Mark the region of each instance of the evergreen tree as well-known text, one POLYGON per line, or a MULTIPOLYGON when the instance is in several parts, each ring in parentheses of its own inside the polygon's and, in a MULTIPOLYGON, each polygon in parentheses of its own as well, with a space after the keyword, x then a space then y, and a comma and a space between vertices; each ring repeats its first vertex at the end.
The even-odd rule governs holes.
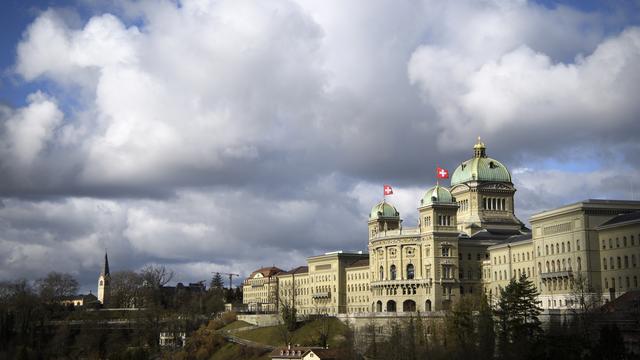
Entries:
POLYGON ((216 289, 219 290, 224 289, 224 282, 222 277, 220 273, 216 272, 213 277, 210 284, 210 289, 212 290, 216 289))
POLYGON ((532 350, 535 348, 535 342, 539 339, 542 332, 541 327, 541 323, 538 317, 541 311, 537 299, 539 294, 534 285, 524 274, 518 281, 512 279, 508 286, 501 290, 501 296, 495 314, 498 319, 498 326, 499 352, 500 358, 507 359, 523 358, 525 353, 529 356, 533 356, 532 350))
POLYGON ((495 346, 495 333, 493 315, 490 305, 486 296, 482 296, 479 307, 477 328, 478 338, 478 353, 480 358, 483 359, 489 360, 494 358, 495 346))

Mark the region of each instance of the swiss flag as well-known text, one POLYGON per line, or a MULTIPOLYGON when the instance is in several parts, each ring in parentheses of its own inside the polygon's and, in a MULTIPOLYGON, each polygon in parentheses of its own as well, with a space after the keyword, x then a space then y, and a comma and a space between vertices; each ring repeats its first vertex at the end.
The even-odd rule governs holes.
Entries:
POLYGON ((389 185, 384 185, 384 196, 393 194, 393 190, 391 186, 389 185))
POLYGON ((437 167, 437 178, 445 179, 449 178, 449 174, 448 170, 447 170, 443 168, 437 167))

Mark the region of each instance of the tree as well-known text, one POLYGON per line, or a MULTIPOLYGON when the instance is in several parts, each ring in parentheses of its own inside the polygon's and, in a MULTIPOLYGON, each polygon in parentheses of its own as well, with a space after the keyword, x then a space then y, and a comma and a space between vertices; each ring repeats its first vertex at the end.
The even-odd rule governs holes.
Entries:
POLYGON ((517 281, 513 280, 502 290, 495 314, 498 319, 498 324, 499 354, 501 358, 506 359, 522 358, 523 354, 527 354, 532 357, 535 344, 539 339, 542 332, 541 327, 541 323, 538 317, 541 311, 537 299, 539 294, 534 285, 524 274, 517 281))
POLYGON ((71 296, 75 295, 78 289, 78 281, 71 275, 66 273, 50 272, 46 277, 36 280, 36 287, 39 295, 44 302, 54 302, 59 300, 66 296, 71 296))
POLYGON ((477 332, 478 334, 478 354, 481 359, 489 360, 494 358, 495 346, 495 324, 493 318, 493 314, 487 298, 484 294, 480 302, 478 316, 477 332))
POLYGON ((224 282, 222 277, 220 273, 216 272, 213 277, 210 284, 210 289, 224 289, 224 282))
POLYGON ((141 306, 142 288, 143 279, 141 274, 136 273, 132 271, 120 271, 112 274, 111 277, 111 296, 110 303, 113 307, 120 308, 133 308, 141 306))
POLYGON ((574 318, 577 322, 576 324, 578 329, 586 342, 590 342, 591 336, 590 329, 592 325, 591 322, 592 312, 598 308, 601 304, 600 302, 601 296, 591 285, 586 277, 579 271, 573 281, 570 295, 571 305, 571 310, 574 314, 574 318))
POLYGON ((454 306, 446 321, 447 327, 446 335, 450 339, 448 346, 455 357, 460 359, 475 351, 476 339, 476 335, 473 311, 474 309, 473 299, 468 296, 461 298, 454 306))

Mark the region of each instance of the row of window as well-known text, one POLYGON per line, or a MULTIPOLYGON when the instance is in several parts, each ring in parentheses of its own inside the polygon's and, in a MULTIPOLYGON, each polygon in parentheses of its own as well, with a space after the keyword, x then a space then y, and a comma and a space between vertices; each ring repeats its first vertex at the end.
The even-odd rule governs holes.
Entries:
POLYGON ((459 207, 459 211, 467 211, 469 208, 469 200, 467 199, 459 201, 457 203, 459 207))
MULTIPOLYGON (((622 247, 627 247, 629 243, 626 236, 622 236, 622 247)), ((619 237, 615 237, 615 245, 616 249, 621 247, 621 242, 619 237)), ((630 235, 630 246, 635 246, 636 244, 635 240, 634 235, 630 235)), ((609 238, 608 241, 609 249, 613 249, 614 248, 614 244, 612 238, 609 238)), ((602 241, 602 249, 607 249, 607 245, 606 247, 607 241, 606 243, 604 239, 602 241)), ((640 240, 640 234, 638 237, 639 237, 640 240)), ((639 244, 640 246, 640 242, 639 240, 639 244)))
MULTIPOLYGON (((605 289, 616 289, 616 278, 612 276, 611 281, 611 288, 609 288, 609 279, 605 277, 605 289)), ((628 289, 631 288, 631 280, 629 276, 626 276, 625 279, 626 288, 628 289)), ((638 276, 633 275, 633 288, 638 288, 638 276)), ((618 277, 618 289, 622 289, 624 288, 622 280, 622 277, 618 277)))
POLYGON ((507 209, 506 202, 506 198, 492 198, 484 197, 483 200, 483 209, 490 210, 505 210, 507 209))
MULTIPOLYGON (((545 245, 545 255, 550 255, 559 254, 567 252, 571 252, 571 242, 567 241, 565 246, 565 242, 558 243, 549 245, 545 245)), ((579 251, 581 250, 580 245, 580 240, 576 240, 576 250, 579 251)), ((539 245, 537 249, 538 256, 541 256, 541 250, 539 245)))
MULTIPOLYGON (((476 253, 476 259, 477 261, 481 260, 482 256, 481 253, 476 253)), ((472 253, 468 253, 467 256, 467 260, 472 260, 472 253)), ((461 253, 459 253, 459 260, 463 260, 463 254, 461 253)), ((485 253, 485 258, 488 258, 489 256, 489 254, 487 253, 485 253)))
POLYGON ((347 290, 351 292, 356 291, 368 291, 369 289, 369 285, 368 283, 366 284, 356 284, 348 285, 347 290))
POLYGON ((348 280, 354 280, 367 279, 369 278, 367 272, 356 273, 348 274, 347 277, 348 280))
MULTIPOLYGON (((623 259, 620 255, 616 258, 617 262, 614 263, 614 257, 610 257, 608 263, 606 257, 603 257, 602 261, 603 263, 603 270, 608 270, 608 266, 613 271, 616 267, 617 263, 617 269, 625 268, 625 269, 629 268, 629 256, 625 255, 623 259), (624 258, 624 262, 622 261, 624 258)), ((636 259, 636 255, 632 253, 631 258, 631 266, 635 268, 637 266, 636 259)))
MULTIPOLYGON (((558 259, 554 261, 555 260, 546 261, 546 265, 545 269, 547 273, 552 272, 572 270, 572 258, 562 259, 562 260, 558 259)), ((577 265, 578 271, 581 271, 581 258, 577 256, 577 265)), ((538 262, 538 271, 541 272, 541 264, 542 263, 538 262)))
MULTIPOLYGON (((414 279, 415 275, 415 268, 413 264, 407 264, 406 269, 406 279, 414 279)), ((389 269, 389 274, 388 279, 391 280, 396 280, 397 276, 397 269, 395 265, 391 265, 389 269)), ((380 265, 379 272, 379 279, 381 280, 385 280, 385 276, 384 267, 380 265)))

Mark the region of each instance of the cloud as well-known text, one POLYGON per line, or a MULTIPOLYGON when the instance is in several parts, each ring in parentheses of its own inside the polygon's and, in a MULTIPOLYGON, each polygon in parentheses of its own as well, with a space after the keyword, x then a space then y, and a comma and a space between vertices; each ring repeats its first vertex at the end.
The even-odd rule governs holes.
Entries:
POLYGON ((393 184, 396 194, 389 200, 397 206, 407 227, 415 224, 420 196, 434 181, 435 164, 451 169, 469 157, 476 135, 486 138, 489 154, 513 169, 519 217, 524 220, 534 212, 592 196, 628 197, 626 178, 601 176, 601 170, 629 174, 637 163, 638 106, 633 95, 638 92, 640 33, 635 23, 603 13, 583 11, 566 6, 547 7, 524 1, 329 2, 325 1, 120 1, 115 2, 87 1, 88 16, 52 8, 40 13, 22 35, 12 71, 23 83, 36 89, 22 107, 0 106, 1 198, 0 277, 37 277, 52 269, 74 272, 92 287, 106 246, 116 269, 137 269, 148 263, 165 263, 179 271, 184 281, 201 280, 217 269, 245 274, 262 264, 289 267, 302 264, 306 256, 336 249, 366 250, 366 220, 371 207, 380 200, 381 183, 393 184))

